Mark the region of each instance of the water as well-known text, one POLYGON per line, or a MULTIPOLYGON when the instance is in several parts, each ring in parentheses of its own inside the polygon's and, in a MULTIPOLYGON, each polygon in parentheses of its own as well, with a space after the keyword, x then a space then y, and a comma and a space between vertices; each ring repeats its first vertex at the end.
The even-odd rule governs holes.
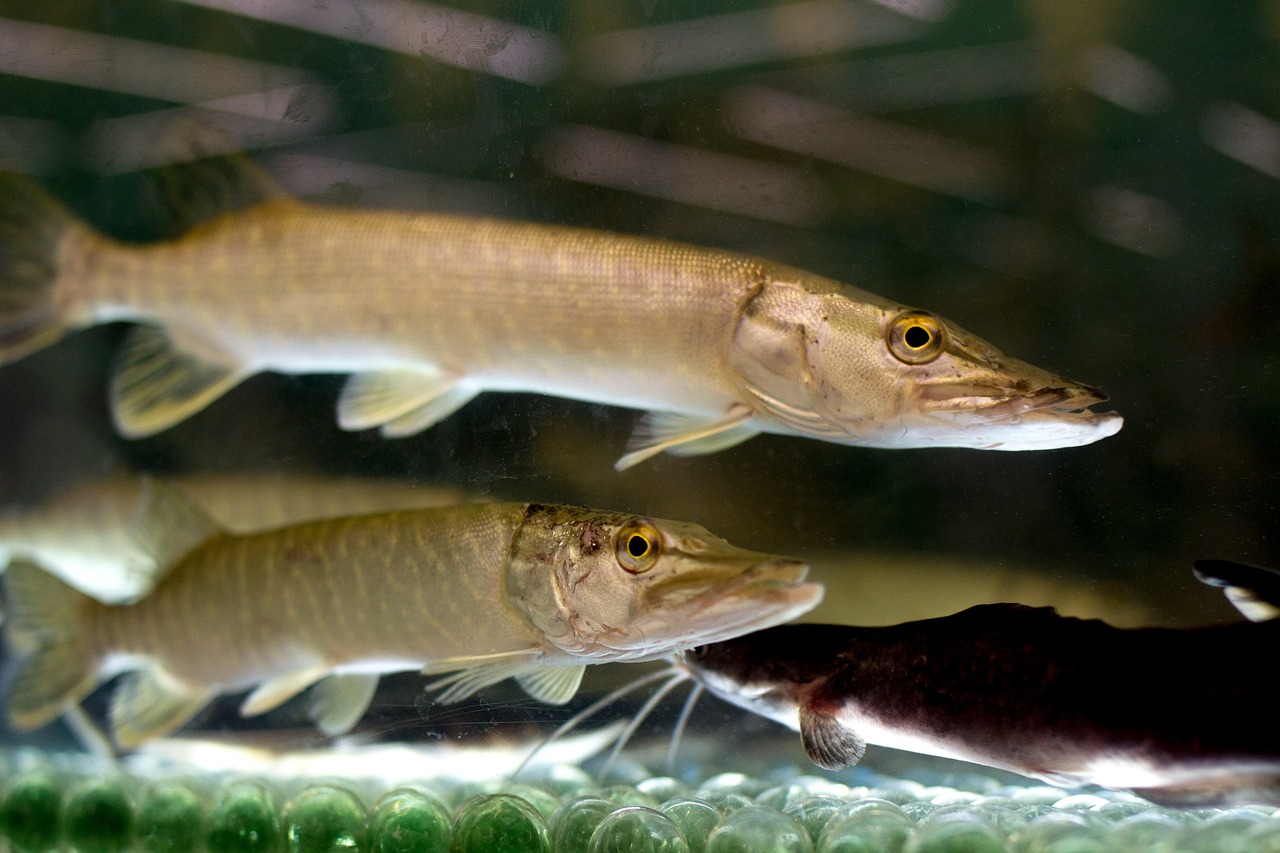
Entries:
MULTIPOLYGON (((570 502, 697 521, 736 544, 809 558, 830 592, 816 620, 872 625, 947 614, 981 601, 1020 601, 1122 624, 1207 624, 1238 619, 1220 595, 1191 579, 1190 561, 1209 555, 1280 566, 1275 530, 1280 374, 1275 293, 1280 229, 1280 114, 1273 81, 1280 56, 1270 7, 1245 3, 1093 9, 1076 4, 804 2, 456 3, 398 18, 392 7, 258 3, 250 16, 180 2, 8 4, 1 11, 0 159, 32 175, 102 230, 124 239, 155 240, 167 227, 137 168, 161 157, 156 130, 197 104, 217 101, 223 112, 206 113, 295 195, 342 204, 483 214, 651 235, 765 255, 944 315, 1021 358, 1104 388, 1127 421, 1121 434, 1088 447, 1040 453, 983 453, 960 450, 876 451, 767 435, 710 457, 659 457, 619 476, 612 469, 634 422, 633 412, 530 395, 486 394, 434 429, 396 442, 334 426, 338 377, 257 375, 180 426, 143 441, 117 437, 104 406, 109 366, 126 326, 98 326, 0 370, 0 507, 21 510, 115 476, 220 477, 230 505, 263 493, 262 475, 276 476, 282 500, 317 506, 318 482, 357 477, 374 502, 401 502, 405 485, 432 495, 570 502)), ((385 678, 360 736, 432 743, 526 743, 567 711, 534 706, 503 685, 464 709, 421 711, 419 676, 385 678)), ((714 745, 697 755, 703 776, 739 767, 716 745, 766 737, 770 754, 808 770, 793 735, 704 700, 691 725, 714 745)), ((239 720, 232 698, 198 718, 194 729, 306 749, 321 742, 294 705, 255 722, 239 720)), ((57 725, 10 741, 55 750, 75 741, 57 725)), ((910 778, 918 762, 871 747, 866 761, 910 778)), ((630 673, 591 672, 585 701, 630 673)), ((344 509, 365 509, 347 479, 334 498, 344 509)), ((672 700, 650 732, 665 733, 679 709, 672 700)), ((102 691, 86 704, 91 718, 103 715, 102 691)))

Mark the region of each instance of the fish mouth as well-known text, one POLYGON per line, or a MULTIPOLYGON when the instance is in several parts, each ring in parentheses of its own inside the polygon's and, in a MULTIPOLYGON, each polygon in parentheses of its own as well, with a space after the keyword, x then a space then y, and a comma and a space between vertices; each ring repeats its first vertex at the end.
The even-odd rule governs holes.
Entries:
POLYGON ((817 606, 826 591, 821 583, 804 582, 810 569, 807 563, 788 558, 776 558, 753 565, 746 571, 701 590, 679 606, 691 624, 690 637, 697 637, 695 644, 718 641, 786 622, 817 606))

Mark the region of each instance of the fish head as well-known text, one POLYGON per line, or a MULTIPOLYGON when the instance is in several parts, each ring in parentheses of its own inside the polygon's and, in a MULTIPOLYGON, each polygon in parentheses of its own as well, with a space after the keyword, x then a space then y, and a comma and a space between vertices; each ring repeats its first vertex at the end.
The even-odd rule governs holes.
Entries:
POLYGON ((691 647, 734 637, 793 619, 819 604, 824 590, 820 584, 803 582, 809 566, 797 560, 738 548, 695 524, 580 508, 533 505, 513 543, 507 574, 507 600, 540 631, 547 653, 599 661, 640 661, 664 657, 691 647))
POLYGON ((940 447, 1010 450, 1050 449, 1083 445, 1117 433, 1123 422, 1119 414, 1089 409, 1108 399, 1101 391, 1007 356, 983 339, 930 312, 898 305, 847 286, 806 287, 805 283, 770 283, 746 304, 735 331, 728 360, 761 420, 782 430, 840 443, 889 448, 940 447))

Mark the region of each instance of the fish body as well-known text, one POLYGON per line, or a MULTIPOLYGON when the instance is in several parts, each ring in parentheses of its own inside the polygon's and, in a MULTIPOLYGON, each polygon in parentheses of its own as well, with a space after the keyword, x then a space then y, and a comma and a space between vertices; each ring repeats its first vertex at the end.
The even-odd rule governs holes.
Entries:
POLYGON ((515 676, 532 696, 559 703, 572 697, 587 662, 649 660, 695 644, 707 636, 724 637, 792 618, 818 603, 821 586, 800 583, 807 567, 795 561, 738 549, 693 525, 580 508, 534 504, 480 504, 332 519, 244 536, 203 529, 199 512, 156 483, 140 538, 166 569, 150 594, 131 605, 105 605, 82 595, 31 564, 12 565, 4 579, 10 602, 9 639, 26 657, 8 698, 9 719, 20 729, 47 723, 116 672, 130 672, 115 694, 110 718, 117 742, 128 747, 181 726, 213 696, 258 685, 241 708, 247 715, 266 711, 320 680, 312 695, 312 715, 329 733, 348 729, 366 709, 379 673, 415 669, 456 673, 441 682, 443 701, 454 701, 503 678, 515 676))
POLYGON ((714 695, 800 731, 810 759, 830 769, 856 764, 868 743, 979 763, 1066 785, 1092 784, 1133 790, 1160 803, 1191 805, 1280 801, 1280 730, 1275 717, 1275 685, 1280 684, 1280 661, 1270 652, 1280 646, 1280 620, 1189 628, 1115 628, 1100 621, 1061 617, 1053 609, 998 604, 973 607, 952 616, 873 628, 826 625, 783 626, 687 652, 683 663, 714 695))
POLYGON ((666 450, 686 454, 714 452, 766 431, 876 447, 956 446, 1012 450, 1075 446, 1116 433, 1120 416, 1087 410, 1106 398, 1099 391, 1005 356, 986 342, 941 318, 798 269, 747 255, 583 229, 431 214, 353 210, 300 203, 266 194, 245 208, 208 219, 177 239, 143 246, 120 244, 94 232, 30 184, 11 176, 0 183, 0 360, 13 360, 53 341, 70 329, 122 319, 142 324, 126 342, 112 383, 112 410, 122 434, 143 437, 176 425, 257 371, 351 373, 338 404, 338 424, 347 429, 379 428, 388 436, 410 435, 443 419, 482 391, 528 391, 648 411, 620 468, 666 450))
MULTIPOLYGON (((118 603, 139 599, 156 579, 155 561, 131 535, 149 490, 145 477, 122 470, 74 484, 34 502, 0 507, 0 569, 15 559, 31 561, 100 601, 118 603)), ((223 529, 235 533, 249 533, 326 518, 466 503, 476 498, 452 487, 374 478, 339 477, 289 472, 248 472, 203 473, 166 477, 166 483, 192 500, 223 529)))

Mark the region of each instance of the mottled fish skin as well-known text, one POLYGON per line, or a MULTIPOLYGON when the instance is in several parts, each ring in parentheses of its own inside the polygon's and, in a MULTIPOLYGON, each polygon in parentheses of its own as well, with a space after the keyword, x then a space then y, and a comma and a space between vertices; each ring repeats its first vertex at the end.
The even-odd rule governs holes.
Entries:
POLYGON ((658 240, 557 226, 428 214, 342 209, 277 199, 204 223, 177 240, 141 246, 119 244, 89 230, 28 184, 0 181, 0 221, 7 220, 12 263, 0 269, 0 360, 11 360, 47 344, 69 329, 119 320, 151 325, 128 340, 113 383, 113 413, 122 433, 135 438, 168 429, 257 371, 353 373, 339 404, 339 424, 348 429, 380 427, 387 436, 409 435, 440 421, 482 391, 527 391, 649 411, 619 468, 664 451, 687 454, 714 452, 763 432, 802 435, 840 443, 892 448, 946 446, 1012 450, 1076 446, 1116 433, 1120 416, 1087 410, 1105 399, 1101 392, 1010 358, 954 324, 822 277, 760 258, 658 240))
POLYGON ((584 664, 612 660, 646 660, 790 619, 818 604, 823 588, 801 582, 808 567, 795 561, 736 548, 695 525, 582 508, 522 503, 470 505, 331 519, 246 536, 214 532, 191 547, 174 531, 186 525, 199 533, 200 515, 157 484, 150 517, 164 519, 168 526, 141 537, 159 554, 180 553, 149 595, 132 605, 108 606, 75 592, 32 565, 14 564, 4 579, 12 607, 8 638, 26 658, 9 695, 9 720, 24 730, 48 722, 108 677, 120 671, 133 672, 117 690, 111 716, 117 742, 128 747, 177 728, 215 695, 259 685, 242 706, 246 714, 266 711, 326 676, 337 675, 319 686, 313 714, 326 730, 338 731, 359 719, 380 672, 416 669, 457 673, 443 680, 443 701, 454 701, 505 677, 515 677, 534 697, 563 703, 574 694, 584 664))
POLYGON ((1066 785, 1091 784, 1130 789, 1158 802, 1185 806, 1280 801, 1280 731, 1275 712, 1275 685, 1280 683, 1280 620, 1185 629, 1161 628, 1118 629, 1099 621, 1061 617, 1051 609, 1001 604, 977 606, 948 617, 873 628, 826 625, 783 626, 685 653, 683 665, 715 695, 800 731, 811 759, 832 768, 856 763, 866 742, 985 764, 1066 785))

